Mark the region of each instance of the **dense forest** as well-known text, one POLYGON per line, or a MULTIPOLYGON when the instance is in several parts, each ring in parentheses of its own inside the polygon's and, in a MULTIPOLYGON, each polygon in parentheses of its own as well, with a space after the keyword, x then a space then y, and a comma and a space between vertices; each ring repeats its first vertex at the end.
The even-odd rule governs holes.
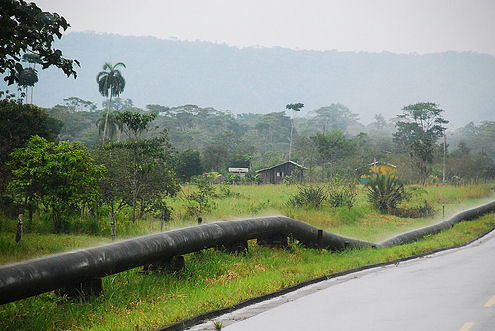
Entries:
MULTIPOLYGON (((294 118, 293 152, 291 159, 308 168, 310 179, 324 180, 336 174, 347 176, 357 175, 362 168, 375 160, 396 164, 401 178, 409 183, 417 181, 416 165, 411 161, 408 150, 402 149, 394 137, 400 117, 387 120, 380 114, 375 114, 373 122, 367 125, 360 123, 359 116, 340 103, 313 110, 306 110, 296 113, 289 110, 264 114, 234 114, 210 108, 202 108, 195 105, 187 105, 171 108, 159 105, 147 105, 145 110, 134 107, 132 100, 118 98, 113 101, 110 115, 111 141, 124 140, 121 125, 114 119, 120 112, 131 111, 144 114, 157 113, 156 118, 145 135, 149 137, 157 137, 165 132, 179 160, 195 160, 195 164, 181 165, 192 168, 186 171, 182 168, 180 176, 187 181, 191 174, 198 174, 204 171, 215 171, 226 174, 229 167, 248 167, 254 170, 274 165, 288 159, 291 123, 294 118)), ((485 121, 476 124, 471 122, 455 130, 446 132, 446 180, 471 180, 491 177, 494 173, 495 148, 492 142, 495 135, 495 122, 485 121)), ((58 140, 79 141, 92 149, 101 144, 104 110, 98 110, 94 103, 74 97, 65 99, 64 103, 45 110, 51 117, 64 122, 58 140)), ((432 169, 429 180, 442 179, 443 139, 439 139, 436 144, 432 169)), ((397 116, 402 112, 399 108, 397 116)))

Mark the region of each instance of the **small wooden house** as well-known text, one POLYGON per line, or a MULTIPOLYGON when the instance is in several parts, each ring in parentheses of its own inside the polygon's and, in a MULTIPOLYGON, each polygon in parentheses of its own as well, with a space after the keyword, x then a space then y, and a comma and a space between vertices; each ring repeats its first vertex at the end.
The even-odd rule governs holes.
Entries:
POLYGON ((303 180, 303 170, 306 168, 292 161, 286 161, 286 162, 267 168, 256 171, 262 178, 262 184, 282 184, 284 177, 292 175, 293 173, 297 175, 297 181, 300 182, 303 180))
POLYGON ((367 182, 370 176, 370 174, 380 174, 389 176, 394 177, 397 170, 397 167, 394 165, 389 163, 378 161, 374 161, 376 162, 370 163, 366 169, 369 173, 362 174, 360 178, 363 183, 367 182))

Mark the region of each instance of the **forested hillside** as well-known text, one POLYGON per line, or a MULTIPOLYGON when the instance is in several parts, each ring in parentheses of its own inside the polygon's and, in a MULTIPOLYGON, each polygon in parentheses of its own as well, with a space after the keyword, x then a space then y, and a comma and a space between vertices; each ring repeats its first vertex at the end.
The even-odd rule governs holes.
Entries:
POLYGON ((452 52, 423 55, 414 54, 400 55, 389 53, 360 53, 329 51, 308 51, 277 48, 247 48, 241 49, 213 43, 164 40, 148 37, 128 37, 90 33, 69 33, 56 45, 63 50, 65 56, 78 59, 81 63, 77 80, 66 80, 62 72, 51 69, 39 71, 39 81, 34 88, 34 103, 46 107, 51 107, 68 97, 75 96, 95 102, 100 105, 103 100, 97 89, 95 78, 104 63, 122 61, 127 67, 124 72, 127 82, 126 90, 121 97, 133 99, 135 105, 143 108, 148 104, 158 104, 173 107, 189 104, 231 111, 235 114, 246 113, 264 113, 282 111, 288 102, 304 102, 307 109, 315 109, 335 103, 344 104, 366 124, 372 122, 374 114, 381 113, 387 120, 396 115, 403 105, 423 101, 430 101, 440 104, 452 126, 458 127, 470 121, 495 120, 495 95, 492 90, 495 85, 495 57, 473 53, 458 53, 452 52))

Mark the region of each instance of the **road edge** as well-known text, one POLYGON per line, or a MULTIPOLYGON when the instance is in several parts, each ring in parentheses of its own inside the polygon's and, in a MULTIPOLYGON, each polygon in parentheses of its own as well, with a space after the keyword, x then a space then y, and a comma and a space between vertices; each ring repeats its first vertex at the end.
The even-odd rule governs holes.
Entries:
POLYGON ((335 273, 318 277, 301 282, 279 290, 243 300, 229 307, 208 311, 160 328, 155 331, 181 331, 212 319, 225 314, 233 312, 242 308, 290 293, 307 286, 312 285, 327 280, 371 269, 386 266, 416 259, 441 252, 467 246, 481 239, 495 230, 495 226, 475 238, 462 244, 439 248, 423 253, 397 259, 390 261, 373 264, 369 264, 335 273))

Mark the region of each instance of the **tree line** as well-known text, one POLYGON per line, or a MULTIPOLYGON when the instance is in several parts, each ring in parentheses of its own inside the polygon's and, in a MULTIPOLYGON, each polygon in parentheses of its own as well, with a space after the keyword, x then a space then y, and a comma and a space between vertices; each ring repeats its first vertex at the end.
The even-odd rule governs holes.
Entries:
MULTIPOLYGON (((295 117, 286 111, 279 111, 266 114, 234 114, 209 107, 204 108, 194 105, 170 107, 158 105, 147 105, 145 109, 136 108, 130 99, 113 98, 108 119, 108 141, 121 141, 123 136, 121 125, 115 116, 125 110, 146 114, 157 114, 153 126, 145 135, 151 137, 158 135, 165 130, 178 157, 184 163, 176 170, 181 180, 188 181, 192 175, 207 171, 226 172, 229 167, 246 167, 256 170, 288 160, 291 151, 290 159, 305 166, 313 179, 325 180, 336 174, 349 176, 356 174, 356 170, 376 160, 396 164, 406 182, 423 182, 437 178, 443 179, 443 135, 446 134, 446 180, 470 180, 491 178, 495 151, 492 146, 495 123, 488 120, 478 124, 470 123, 455 130, 446 130, 447 121, 440 106, 430 102, 425 102, 404 106, 394 118, 388 120, 378 113, 373 122, 367 125, 360 124, 358 116, 342 104, 333 104, 315 110, 299 111, 295 117), (425 152, 421 163, 417 157, 421 152, 425 152), (411 151, 416 157, 411 159, 411 151)), ((65 123, 60 135, 60 140, 80 141, 92 149, 102 143, 103 128, 107 111, 85 109, 81 106, 75 110, 66 102, 50 109, 46 109, 47 113, 65 123)))

